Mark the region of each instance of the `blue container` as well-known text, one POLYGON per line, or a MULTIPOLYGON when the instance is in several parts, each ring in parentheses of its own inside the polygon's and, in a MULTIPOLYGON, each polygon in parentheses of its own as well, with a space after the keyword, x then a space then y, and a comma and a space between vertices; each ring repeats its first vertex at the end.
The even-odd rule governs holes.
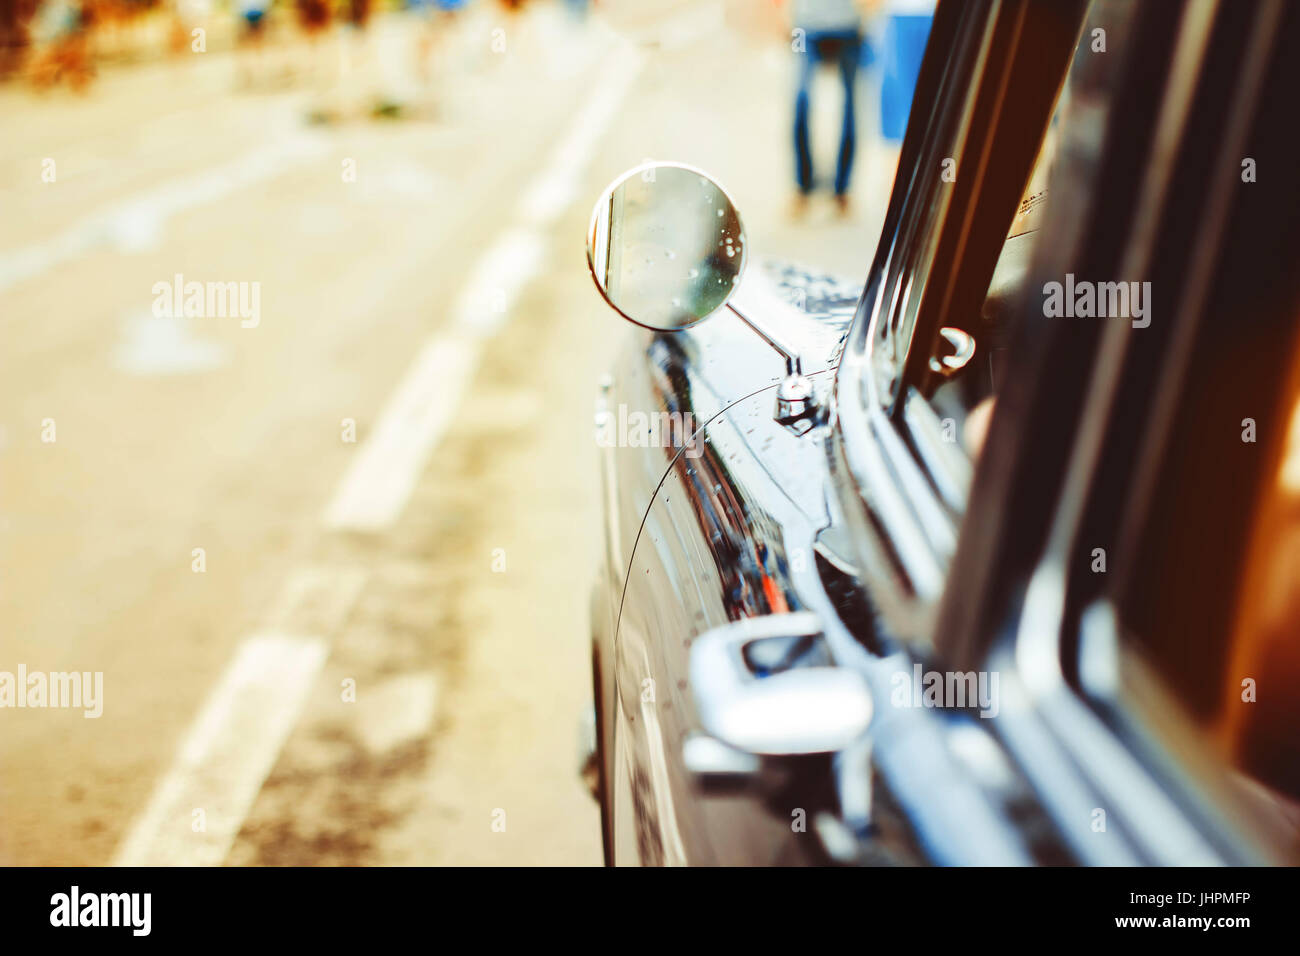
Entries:
POLYGON ((931 15, 892 15, 887 20, 882 55, 881 118, 882 136, 888 141, 901 142, 905 133, 913 95, 932 22, 931 15))

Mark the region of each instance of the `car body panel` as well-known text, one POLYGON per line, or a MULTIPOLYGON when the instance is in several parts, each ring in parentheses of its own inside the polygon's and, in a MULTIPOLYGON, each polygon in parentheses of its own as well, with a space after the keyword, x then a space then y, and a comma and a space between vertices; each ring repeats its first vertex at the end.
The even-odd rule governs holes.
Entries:
MULTIPOLYGON (((800 562, 811 562, 814 535, 825 524, 824 453, 817 443, 797 437, 772 421, 775 388, 785 368, 781 358, 735 315, 725 310, 706 323, 673 335, 636 333, 603 391, 598 409, 607 528, 604 553, 593 601, 602 748, 614 819, 611 831, 615 860, 664 863, 742 862, 717 853, 714 846, 752 847, 750 862, 776 862, 789 826, 773 827, 769 816, 736 814, 725 799, 709 806, 705 818, 678 819, 674 807, 695 805, 680 759, 680 741, 696 724, 684 683, 689 639, 710 627, 744 616, 797 605, 786 567, 795 548, 800 562), (694 428, 688 440, 669 447, 624 444, 634 413, 689 415, 694 428), (710 838, 735 826, 767 831, 763 839, 710 838)), ((808 358, 812 378, 824 390, 858 299, 855 285, 781 263, 764 263, 766 311, 808 358)))
MULTIPOLYGON (((1259 863, 1287 856, 1287 831, 1270 829, 1237 795, 1241 783, 1172 700, 1163 702, 1128 652, 1114 602, 1095 598, 1144 578, 1118 570, 1102 579, 1070 556, 1084 516, 1104 527, 1116 519, 1089 493, 1096 448, 1083 440, 1149 424, 1142 415, 1110 415, 1127 371, 1165 384, 1173 421, 1197 387, 1160 347, 1126 362, 1127 325, 1043 322, 1030 301, 998 389, 991 430, 962 474, 947 474, 930 400, 936 336, 978 314, 1022 174, 1033 166, 1031 128, 1048 129, 1059 71, 1074 58, 1085 6, 1011 3, 940 3, 881 239, 846 340, 850 308, 810 318, 777 291, 764 304, 749 288, 741 311, 798 348, 825 404, 826 419, 799 438, 772 420, 783 360, 732 313, 678 334, 638 337, 603 396, 606 423, 613 404, 690 414, 698 429, 684 449, 630 443, 604 451, 608 542, 593 612, 607 860, 649 864, 930 863, 945 865, 1259 863), (688 683, 692 642, 705 632, 764 616, 768 627, 786 610, 816 614, 832 664, 858 672, 874 705, 870 726, 811 773, 789 773, 778 788, 749 769, 742 796, 723 797, 686 770, 682 744, 702 730, 692 690, 715 712, 706 682, 688 683), (923 669, 952 677, 1002 677, 991 709, 897 695, 923 669), (1082 648, 1106 675, 1117 666, 1127 683, 1080 695, 1066 666, 1084 667, 1082 648), (996 174, 945 180, 937 158, 959 154, 1011 161, 980 168, 996 174), (938 249, 944 294, 925 299, 929 254, 938 249), (923 306, 909 325, 907 305, 917 294, 923 306)), ((1029 269, 1035 276, 1114 274, 1125 242, 1155 243, 1176 294, 1185 275, 1211 275, 1176 237, 1195 236, 1229 295, 1260 274, 1279 288, 1252 322, 1260 338, 1270 315, 1295 315, 1265 257, 1233 254, 1273 227, 1265 207, 1244 206, 1256 219, 1219 217, 1215 230, 1239 229, 1217 259, 1197 209, 1174 202, 1169 235, 1128 222, 1141 204, 1113 201, 1118 190, 1164 189, 1145 152, 1159 111, 1194 116, 1180 104, 1200 87, 1164 83, 1164 67, 1204 54, 1209 77, 1265 58, 1239 55, 1243 31, 1231 16, 1211 25, 1205 7, 1189 7, 1181 29, 1171 32, 1163 12, 1135 4, 1102 5, 1095 11, 1137 51, 1122 72, 1079 68, 1113 86, 1104 143, 1086 83, 1074 91, 1086 114, 1061 175, 1066 212, 1048 223, 1029 269)), ((1200 336, 1199 313, 1182 310, 1134 342, 1182 331, 1209 369, 1240 349, 1230 334, 1200 336)), ((1224 196, 1232 190, 1206 165, 1167 149, 1156 158, 1224 196)), ((1250 383, 1264 408, 1278 373, 1261 347, 1250 383)), ((791 752, 753 747, 751 767, 790 771, 791 752)), ((1281 8, 1259 8, 1251 42, 1266 49, 1281 8)), ((1231 119, 1252 112, 1218 103, 1219 87, 1209 82, 1201 96, 1231 119)), ((1184 152, 1216 148, 1204 135, 1186 137, 1184 152)), ((1200 420, 1188 418, 1189 446, 1199 446, 1200 420)), ((1280 51, 1276 63, 1293 71, 1296 59, 1280 51)), ((1156 421, 1150 449, 1165 447, 1156 421)))

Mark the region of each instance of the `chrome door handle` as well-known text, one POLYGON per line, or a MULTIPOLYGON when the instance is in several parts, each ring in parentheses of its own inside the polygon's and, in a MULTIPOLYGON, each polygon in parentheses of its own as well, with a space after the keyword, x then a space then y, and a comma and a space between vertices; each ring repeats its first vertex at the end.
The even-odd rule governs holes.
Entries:
POLYGON ((690 687, 703 732, 730 749, 761 758, 836 753, 864 735, 873 713, 872 699, 865 679, 855 671, 830 665, 796 666, 765 673, 753 665, 753 646, 762 642, 806 638, 820 640, 823 630, 817 614, 810 612, 796 612, 743 619, 705 632, 691 645, 689 665, 690 687))

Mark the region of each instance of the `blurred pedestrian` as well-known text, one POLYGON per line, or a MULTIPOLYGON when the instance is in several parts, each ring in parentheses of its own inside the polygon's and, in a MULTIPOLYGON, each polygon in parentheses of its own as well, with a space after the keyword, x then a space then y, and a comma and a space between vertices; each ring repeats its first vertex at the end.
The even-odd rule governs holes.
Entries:
POLYGON ((240 78, 241 85, 250 87, 256 85, 259 73, 265 73, 265 68, 262 64, 266 60, 265 39, 270 0, 237 0, 236 4, 240 19, 240 34, 238 42, 241 49, 240 78))
POLYGON ((837 69, 843 88, 843 108, 839 147, 832 193, 840 215, 847 215, 849 208, 848 192, 855 147, 855 89, 858 66, 862 51, 862 21, 856 0, 792 0, 792 46, 799 59, 799 74, 794 119, 795 174, 798 191, 794 207, 795 215, 802 215, 815 184, 809 129, 811 87, 817 66, 826 65, 837 69))
POLYGON ((47 0, 38 13, 33 25, 33 37, 44 47, 34 60, 31 69, 32 81, 39 87, 49 87, 66 80, 75 91, 83 92, 96 74, 89 55, 88 37, 95 18, 90 0, 47 0))
MULTIPOLYGON (((172 3, 173 15, 170 42, 171 52, 177 56, 197 51, 195 45, 196 39, 195 30, 206 30, 211 13, 211 0, 176 0, 172 3)), ((202 48, 206 50, 206 36, 202 48)))
POLYGON ((300 26, 309 39, 314 41, 329 28, 331 18, 330 6, 328 0, 295 0, 295 6, 300 26))
POLYGON ((357 114, 364 100, 372 97, 376 99, 374 106, 375 112, 385 115, 396 115, 400 110, 400 104, 381 95, 376 97, 370 87, 370 35, 367 29, 372 9, 371 0, 343 0, 342 25, 338 35, 338 71, 334 96, 335 109, 340 115, 357 114))
POLYGON ((432 61, 435 51, 449 32, 459 11, 465 7, 467 0, 408 0, 409 6, 419 14, 423 22, 415 44, 416 73, 423 84, 428 85, 432 82, 432 61))
POLYGON ((30 41, 30 23, 36 11, 38 0, 0 0, 0 79, 17 72, 28 52, 30 41))
POLYGON ((355 29, 362 29, 368 24, 372 8, 372 0, 347 0, 348 21, 355 29))
MULTIPOLYGON (((295 9, 299 25, 305 35, 307 41, 303 50, 300 72, 308 85, 316 88, 315 95, 319 96, 326 81, 325 65, 322 61, 322 40, 331 23, 331 10, 328 0, 295 0, 295 9)), ((309 108, 309 118, 314 122, 328 121, 331 117, 327 106, 319 103, 309 108)))
POLYGON ((260 44, 264 35, 266 24, 266 18, 270 4, 270 0, 238 0, 238 8, 243 27, 241 38, 245 44, 260 44))

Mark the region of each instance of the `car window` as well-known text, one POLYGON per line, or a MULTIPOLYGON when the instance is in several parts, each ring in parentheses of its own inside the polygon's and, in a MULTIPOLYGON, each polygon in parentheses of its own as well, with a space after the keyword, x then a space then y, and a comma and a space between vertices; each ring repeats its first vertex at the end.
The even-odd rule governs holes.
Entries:
POLYGON ((983 445, 999 385, 1005 373, 1007 351, 1010 346, 1014 325, 1020 318, 1019 309, 1028 290, 1029 271, 1047 204, 1048 181, 1055 158, 1061 107, 1057 107, 996 262, 983 303, 971 321, 947 333, 946 341, 956 352, 958 342, 973 347, 973 355, 957 372, 947 373, 945 365, 946 354, 930 357, 938 382, 929 400, 941 421, 952 422, 961 447, 970 458, 975 458, 983 445), (971 340, 966 344, 957 335, 959 331, 971 340))
MULTIPOLYGON (((1300 800, 1300 696, 1290 691, 1300 684, 1300 645, 1296 640, 1296 623, 1300 618, 1300 494, 1300 402, 1293 402, 1284 452, 1255 515, 1253 538, 1244 563, 1246 569, 1231 633, 1230 652, 1212 693, 1218 703, 1211 725, 1224 742, 1235 764, 1246 774, 1273 789, 1287 793, 1293 801, 1300 800), (1261 694, 1261 681, 1268 689, 1261 694)), ((1300 828, 1300 804, 1291 803, 1292 824, 1300 828)))
MULTIPOLYGON (((1118 61, 1125 48, 1132 7, 1103 0, 1089 5, 1047 125, 1038 142, 1035 159, 1015 205, 1002 211, 1010 223, 995 258, 990 260, 982 302, 966 314, 948 314, 932 346, 915 327, 916 314, 929 276, 924 250, 919 256, 906 284, 907 292, 891 331, 896 334, 891 351, 911 355, 913 365, 928 367, 930 373, 921 380, 920 389, 947 435, 972 462, 978 456, 994 406, 995 396, 1006 375, 1007 357, 1019 322, 1026 321, 1031 267, 1043 225, 1051 207, 1050 181, 1067 127, 1076 127, 1075 136, 1098 135, 1111 97, 1115 91, 1115 72, 1099 65, 1118 61), (972 354, 963 362, 963 349, 972 354)), ((934 230, 943 226, 940 216, 932 214, 927 227, 934 230)), ((932 252, 933 238, 920 245, 932 252)))
POLYGON ((941 4, 937 11, 880 240, 836 376, 839 413, 833 435, 851 481, 836 486, 849 522, 856 524, 858 508, 869 521, 855 530, 858 572, 904 597, 883 615, 901 640, 933 642, 932 620, 955 549, 972 475, 971 458, 961 447, 959 433, 968 412, 993 386, 988 357, 989 338, 978 324, 995 274, 1001 288, 1015 286, 1016 253, 1033 247, 1041 199, 1026 201, 1026 189, 1050 174, 1051 157, 1041 149, 1083 26, 1086 3, 1064 1, 1058 4, 1011 5, 941 4), (936 390, 952 381, 956 409, 949 414, 935 399, 936 390), (996 269, 1005 245, 1007 254, 1002 271, 996 269))
MULTIPOLYGON (((1153 144, 1140 164, 1120 150, 1092 197, 1113 212, 1115 191, 1134 181, 1141 184, 1129 207, 1142 210, 1121 233, 1115 268, 1157 290, 1154 310, 1118 324, 1109 320, 1082 431, 1097 436, 1059 509, 1057 565, 1068 567, 1059 650, 1063 676, 1136 752, 1151 741, 1208 791, 1220 776, 1202 756, 1226 757, 1230 780, 1293 827, 1300 821, 1300 706, 1292 690, 1300 676, 1300 648, 1295 641, 1300 602, 1300 333, 1294 321, 1300 294, 1294 278, 1296 234, 1275 211, 1296 207, 1300 192, 1289 178, 1246 190, 1241 175, 1223 176, 1245 156, 1290 155, 1290 144, 1275 131, 1287 107, 1257 90, 1294 85, 1295 57, 1278 45, 1264 10, 1249 30, 1239 20, 1189 7, 1168 58, 1168 72, 1151 71, 1125 104, 1159 92, 1152 115, 1126 105, 1121 129, 1146 128, 1153 144), (1268 75, 1259 88, 1245 78, 1268 75)), ((1113 235, 1098 229, 1088 248, 1115 246, 1113 235)), ((1172 792, 1180 787, 1171 774, 1163 779, 1172 792)))
MULTIPOLYGON (((902 200, 914 209, 891 239, 882 235, 882 248, 876 253, 879 261, 883 252, 891 260, 884 263, 884 284, 878 294, 882 313, 869 345, 872 362, 867 370, 873 385, 866 391, 891 407, 900 395, 903 373, 921 302, 936 253, 938 235, 953 197, 953 191, 936 185, 935 178, 949 179, 960 162, 972 118, 974 93, 968 77, 977 67, 984 31, 981 12, 975 6, 942 10, 929 42, 944 55, 937 69, 933 61, 923 65, 922 87, 932 80, 931 103, 925 103, 923 95, 915 99, 890 207, 902 200)), ((891 232, 888 219, 884 231, 891 232)))

